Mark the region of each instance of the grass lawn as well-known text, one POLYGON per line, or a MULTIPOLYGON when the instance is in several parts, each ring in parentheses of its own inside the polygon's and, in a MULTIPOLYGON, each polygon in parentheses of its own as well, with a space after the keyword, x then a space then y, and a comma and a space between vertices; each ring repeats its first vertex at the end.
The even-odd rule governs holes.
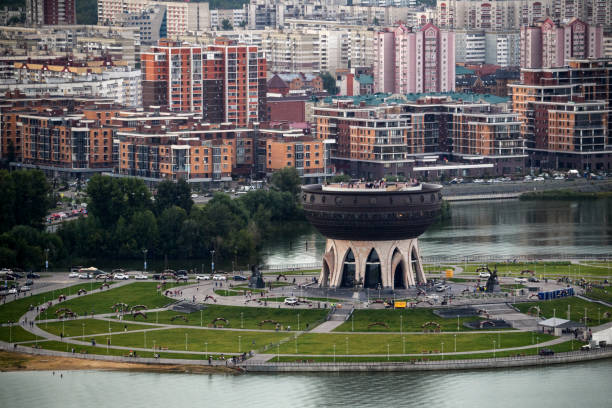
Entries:
POLYGON ((606 307, 599 304, 586 301, 576 297, 536 302, 514 304, 521 312, 526 313, 532 307, 537 305, 540 309, 540 316, 550 318, 554 316, 566 319, 567 317, 568 305, 570 308, 570 320, 577 322, 582 320, 586 307, 587 311, 588 325, 591 326, 602 324, 612 321, 612 308, 606 307), (608 317, 603 316, 608 311, 608 317))
POLYGON ((29 310, 30 305, 36 306, 52 299, 57 299, 62 294, 68 296, 77 293, 79 289, 84 289, 88 291, 99 288, 102 284, 102 282, 92 282, 79 284, 67 287, 59 290, 55 290, 35 295, 29 296, 12 301, 0 306, 0 322, 6 322, 10 321, 14 322, 29 310))
MULTIPOLYGON (((112 306, 117 303, 125 303, 129 305, 138 305, 143 304, 150 308, 162 307, 174 302, 156 290, 158 282, 137 282, 114 289, 110 289, 93 295, 85 295, 62 303, 51 308, 43 314, 39 315, 39 319, 43 319, 55 317, 55 311, 60 308, 68 308, 79 315, 83 315, 92 313, 108 313, 113 312, 112 306)), ((175 284, 166 284, 166 289, 177 285, 175 284)))
MULTIPOLYGON (((276 327, 274 323, 266 323, 261 326, 257 324, 265 320, 272 320, 280 323, 283 328, 289 326, 296 331, 298 327, 298 313, 300 322, 300 329, 304 330, 307 326, 312 327, 323 320, 327 314, 327 311, 323 309, 284 309, 248 307, 213 305, 209 305, 201 312, 196 312, 189 314, 178 313, 173 311, 166 311, 148 314, 148 318, 147 322, 154 323, 183 325, 200 326, 200 321, 202 321, 202 326, 207 327, 215 319, 221 317, 229 320, 229 325, 224 327, 236 329, 255 329, 272 330, 276 327), (184 316, 189 320, 186 322, 181 319, 171 320, 171 318, 178 315, 184 316)), ((123 317, 127 321, 143 321, 142 317, 138 317, 134 320, 130 315, 123 317)))
POLYGON ((244 293, 241 291, 237 291, 226 289, 215 289, 214 292, 216 295, 221 296, 244 296, 244 293))
MULTIPOLYGON (((498 275, 503 276, 520 276, 520 272, 524 270, 530 270, 535 272, 538 277, 541 275, 546 276, 554 275, 555 276, 569 276, 579 278, 584 276, 607 277, 612 276, 612 266, 608 267, 585 265, 579 265, 564 261, 558 262, 544 262, 490 263, 486 265, 493 271, 497 266, 498 275)), ((468 263, 466 268, 463 273, 468 274, 475 274, 477 268, 483 266, 483 264, 477 263, 468 263)), ((531 275, 522 275, 526 277, 531 275)))
MULTIPOLYGON (((128 356, 130 351, 126 350, 109 348, 107 351, 106 347, 101 347, 78 345, 65 342, 49 341, 44 341, 37 344, 39 348, 58 351, 70 352, 73 347, 76 354, 94 354, 120 356, 128 356)), ((198 360, 205 360, 207 356, 203 355, 179 353, 170 353, 159 351, 160 357, 165 358, 187 359, 198 360)), ((137 353, 138 357, 144 357, 153 358, 153 351, 147 352, 138 351, 137 353)), ((32 347, 36 346, 36 342, 23 345, 32 347)), ((217 359, 217 356, 213 356, 213 359, 217 359)), ((104 339, 104 346, 106 340, 104 339)), ((91 339, 85 339, 88 341, 91 339)))
POLYGON ((319 269, 312 269, 310 270, 303 270, 281 271, 273 271, 265 272, 262 274, 269 276, 277 276, 280 274, 287 275, 317 275, 322 271, 319 269))
MULTIPOLYGON (((444 319, 435 315, 431 309, 419 308, 414 309, 408 309, 360 310, 355 310, 351 318, 333 331, 339 332, 351 332, 353 323, 355 332, 400 332, 400 324, 403 332, 422 332, 424 323, 431 322, 435 322, 441 325, 441 331, 457 331, 457 318, 444 319), (377 322, 385 323, 390 327, 386 327, 378 325, 370 327, 368 325, 377 322), (350 322, 352 318, 355 322, 350 322)), ((467 317, 459 319, 459 331, 469 331, 470 329, 463 326, 463 322, 482 320, 478 317, 467 317)))
POLYGON ((604 289, 595 288, 591 289, 585 296, 586 296, 593 299, 601 300, 605 301, 609 303, 612 303, 612 287, 608 287, 604 289))
POLYGON ((34 340, 42 338, 35 335, 27 331, 19 325, 15 325, 12 327, 0 327, 0 340, 7 342, 20 342, 34 340))
MULTIPOLYGON (((276 343, 289 335, 287 332, 264 332, 242 331, 195 329, 178 328, 174 329, 151 331, 146 334, 147 347, 152 347, 153 343, 158 347, 171 350, 184 351, 205 351, 207 346, 209 352, 218 352, 237 353, 261 348, 265 345, 276 343)), ((112 336, 111 344, 116 346, 137 347, 144 347, 144 333, 132 333, 128 332, 112 336)), ((106 336, 95 337, 97 343, 106 343, 106 336)))
MULTIPOLYGON (((390 354, 404 354, 402 339, 405 339, 405 353, 426 353, 430 352, 437 353, 441 352, 444 342, 444 348, 447 352, 454 351, 455 334, 424 334, 420 335, 378 334, 318 334, 307 333, 297 339, 297 353, 294 340, 290 341, 280 346, 280 354, 319 354, 334 355, 334 343, 336 347, 336 354, 387 354, 387 344, 390 354)), ((510 332, 497 334, 493 333, 458 333, 456 336, 457 352, 493 349, 493 340, 498 348, 501 340, 502 348, 524 346, 532 344, 532 333, 520 332, 510 332)), ((540 342, 555 339, 553 335, 539 334, 540 342)))
POLYGON ((159 327, 157 326, 143 325, 131 323, 110 322, 96 319, 80 319, 76 320, 67 320, 63 322, 39 323, 40 328, 48 332, 59 336, 62 331, 62 326, 64 329, 64 334, 66 337, 77 336, 81 336, 84 328, 85 336, 90 335, 104 333, 108 333, 110 328, 113 333, 123 332, 127 326, 128 331, 159 327))
MULTIPOLYGON (((426 357, 404 356, 390 356, 388 361, 386 355, 383 357, 340 357, 336 356, 335 361, 338 362, 385 362, 387 361, 394 362, 427 361, 442 360, 442 355, 441 354, 433 354, 426 357)), ((284 356, 277 360, 281 362, 334 362, 334 357, 284 356)), ((513 357, 519 354, 524 355, 536 355, 540 348, 534 347, 528 349, 520 350, 496 351, 495 357, 513 357)), ((489 358, 493 358, 494 354, 490 353, 464 354, 454 355, 444 354, 444 360, 479 359, 489 358)), ((565 352, 578 350, 583 343, 576 341, 569 341, 548 347, 546 347, 556 352, 565 352)), ((277 362, 276 357, 270 360, 270 362, 277 362)))

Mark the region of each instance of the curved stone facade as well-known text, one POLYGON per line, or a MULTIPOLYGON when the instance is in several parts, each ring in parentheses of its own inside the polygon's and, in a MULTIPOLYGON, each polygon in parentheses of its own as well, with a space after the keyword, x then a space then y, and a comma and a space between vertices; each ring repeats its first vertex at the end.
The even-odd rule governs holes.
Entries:
POLYGON ((390 288, 397 289, 414 286, 418 283, 427 283, 421 261, 417 239, 374 241, 358 241, 327 239, 322 269, 319 280, 321 287, 341 287, 357 289, 369 288, 373 289, 382 288, 386 289, 390 288))
POLYGON ((419 189, 370 189, 330 188, 319 185, 309 185, 302 188, 302 201, 306 217, 324 236, 334 239, 355 240, 387 240, 410 239, 418 237, 434 222, 442 202, 441 186, 433 184, 422 184, 419 189))

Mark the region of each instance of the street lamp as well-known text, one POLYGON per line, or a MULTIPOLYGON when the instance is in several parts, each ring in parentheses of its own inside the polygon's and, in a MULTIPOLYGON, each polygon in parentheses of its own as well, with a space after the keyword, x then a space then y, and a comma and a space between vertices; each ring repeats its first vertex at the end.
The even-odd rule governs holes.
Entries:
POLYGON ((243 312, 240 313, 241 317, 241 329, 243 329, 243 312))
POLYGON ((457 336, 455 333, 454 338, 454 351, 456 354, 457 350, 457 346, 456 341, 457 336))
POLYGON ((211 273, 214 274, 214 255, 215 251, 214 249, 210 251, 211 255, 211 273))
POLYGON ((239 342, 239 348, 238 350, 240 354, 241 352, 241 337, 239 334, 238 338, 239 342))
POLYGON ((496 344, 496 342, 494 339, 493 342, 493 353, 495 359, 496 344))
POLYGON ((346 353, 348 356, 349 352, 349 344, 348 337, 345 337, 346 347, 346 353))
POLYGON ((389 352, 390 346, 391 345, 387 344, 387 361, 389 361, 389 357, 390 351, 389 352))
POLYGON ((405 337, 402 337, 403 349, 403 354, 406 354, 405 349, 405 337))
POLYGON ((442 358, 443 361, 444 359, 444 342, 441 342, 442 358))
POLYGON ((208 351, 207 346, 208 348, 208 344, 209 343, 205 342, 205 350, 207 360, 208 358, 208 351))
POLYGON ((144 273, 146 273, 147 269, 147 261, 146 256, 147 258, 148 249, 144 249, 142 250, 144 257, 144 273))
POLYGON ((539 337, 536 337, 537 354, 539 354, 539 337))
POLYGON ((336 344, 334 344, 333 347, 333 361, 335 364, 336 358, 336 344))
POLYGON ((48 256, 49 248, 46 248, 45 251, 46 256, 45 265, 45 272, 48 273, 48 256))

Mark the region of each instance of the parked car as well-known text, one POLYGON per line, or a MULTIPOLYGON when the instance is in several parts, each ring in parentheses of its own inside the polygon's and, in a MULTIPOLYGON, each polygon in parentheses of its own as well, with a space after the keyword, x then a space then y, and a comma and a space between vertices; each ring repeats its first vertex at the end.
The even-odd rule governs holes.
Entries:
POLYGON ((187 276, 188 274, 187 270, 178 270, 175 274, 178 276, 187 276))
POLYGON ((247 281, 248 279, 249 278, 239 275, 234 275, 233 278, 234 281, 247 281))
POLYGON ((226 276, 217 274, 216 273, 213 277, 213 280, 218 281, 223 281, 227 280, 226 276))
POLYGON ((545 178, 543 177, 536 177, 532 180, 535 181, 545 181, 545 178))
POLYGON ((191 193, 191 198, 193 199, 198 198, 198 194, 194 193, 192 195, 191 193))
POLYGON ((148 279, 148 276, 144 274, 137 274, 136 276, 135 274, 135 279, 138 280, 144 280, 148 279))
POLYGON ((13 287, 14 288, 9 289, 8 294, 16 294, 18 293, 17 288, 13 287))
POLYGON ((78 278, 81 279, 90 279, 91 277, 91 275, 86 273, 80 273, 79 275, 78 273, 78 278))
POLYGON ((20 292, 24 292, 29 291, 31 290, 30 286, 26 285, 22 286, 19 289, 20 292))
POLYGON ((129 278, 130 277, 126 274, 121 273, 117 273, 112 277, 116 280, 128 280, 129 278))
POLYGON ((26 277, 29 279, 39 279, 40 277, 40 275, 36 273, 31 272, 26 275, 26 277))
POLYGON ((526 283, 528 282, 527 278, 518 278, 518 277, 514 279, 515 283, 519 283, 521 284, 526 283))
POLYGON ((294 297, 284 298, 284 303, 287 305, 294 306, 299 304, 298 299, 294 297))
POLYGON ((449 285, 445 285, 441 284, 442 285, 437 285, 435 288, 437 292, 443 292, 449 289, 450 289, 450 287, 449 285))
POLYGON ((196 278, 196 280, 211 280, 210 275, 197 275, 196 278))
POLYGON ((554 351, 548 348, 543 348, 539 350, 539 355, 544 356, 554 355, 554 351))
POLYGON ((537 278, 535 277, 531 277, 527 280, 530 282, 539 282, 541 281, 537 278))
POLYGON ((479 271, 479 277, 482 278, 489 278, 491 276, 489 272, 485 271, 481 271, 480 273, 479 271))
POLYGON ((33 286, 34 282, 33 281, 28 279, 27 281, 26 279, 25 285, 28 286, 33 286))
POLYGON ((71 278, 77 278, 79 277, 79 273, 77 272, 73 272, 69 273, 68 277, 71 278))

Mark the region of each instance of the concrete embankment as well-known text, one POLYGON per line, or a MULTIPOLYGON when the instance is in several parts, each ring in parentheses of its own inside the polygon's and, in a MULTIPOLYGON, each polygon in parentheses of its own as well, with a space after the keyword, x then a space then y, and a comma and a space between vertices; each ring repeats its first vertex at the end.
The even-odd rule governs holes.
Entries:
POLYGON ((537 191, 562 190, 570 190, 580 192, 599 192, 612 191, 612 180, 596 180, 577 179, 573 180, 549 180, 538 182, 514 182, 485 184, 471 183, 451 185, 445 185, 442 192, 445 198, 449 201, 482 200, 518 198, 523 193, 537 191))
POLYGON ((559 353, 552 356, 533 356, 464 360, 433 361, 417 362, 381 362, 347 363, 275 363, 271 362, 250 364, 248 361, 240 366, 248 372, 384 372, 409 371, 471 370, 478 369, 491 369, 536 366, 544 366, 556 364, 564 364, 601 359, 612 358, 612 346, 608 348, 586 352, 577 352, 559 353))

